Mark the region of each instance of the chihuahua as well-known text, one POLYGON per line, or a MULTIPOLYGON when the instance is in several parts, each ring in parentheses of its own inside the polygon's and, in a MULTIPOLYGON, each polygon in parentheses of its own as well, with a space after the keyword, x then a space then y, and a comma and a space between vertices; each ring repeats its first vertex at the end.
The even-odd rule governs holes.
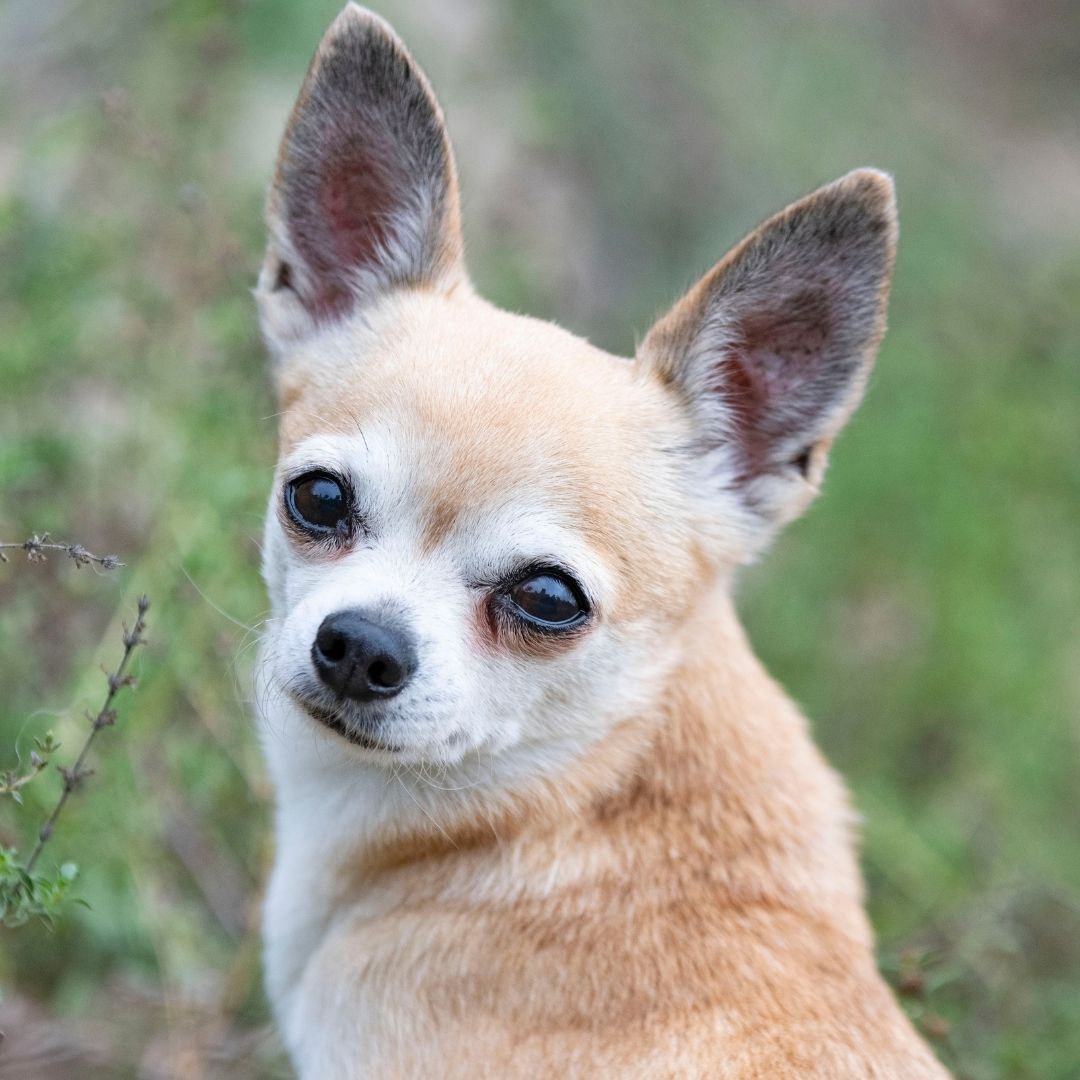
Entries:
POLYGON ((845 789, 811 742, 804 718, 754 657, 732 607, 731 580, 819 490, 830 444, 861 396, 882 332, 897 229, 892 181, 875 170, 857 170, 795 203, 754 231, 649 330, 632 361, 606 353, 552 324, 498 310, 474 293, 464 263, 456 169, 442 115, 428 81, 385 20, 350 3, 321 41, 283 136, 267 208, 269 242, 256 293, 280 405, 280 454, 265 532, 264 571, 272 603, 257 682, 262 738, 276 792, 276 859, 263 911, 267 992, 298 1073, 305 1078, 939 1078, 947 1075, 916 1034, 876 970, 845 789))

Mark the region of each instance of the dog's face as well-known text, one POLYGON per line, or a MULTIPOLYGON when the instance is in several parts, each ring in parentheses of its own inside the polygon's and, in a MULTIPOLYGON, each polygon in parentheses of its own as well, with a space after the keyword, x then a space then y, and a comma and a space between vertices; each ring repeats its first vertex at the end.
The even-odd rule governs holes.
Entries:
POLYGON ((330 29, 313 62, 284 139, 268 207, 270 243, 257 294, 265 333, 275 358, 281 409, 281 454, 266 529, 265 570, 275 608, 264 651, 268 696, 302 737, 329 739, 339 754, 387 764, 449 764, 518 749, 531 770, 536 756, 578 754, 615 724, 651 707, 674 675, 688 618, 703 598, 810 500, 820 480, 829 443, 858 399, 881 329, 895 232, 891 184, 877 172, 853 173, 763 225, 651 330, 634 361, 613 357, 552 325, 498 311, 473 294, 463 265, 455 169, 439 109, 423 76, 385 22, 351 4, 330 29))
POLYGON ((368 752, 387 758, 445 761, 526 741, 581 740, 574 718, 586 714, 600 731, 606 718, 631 710, 666 663, 672 623, 686 606, 689 585, 703 570, 695 563, 694 508, 680 476, 690 432, 665 397, 626 361, 605 354, 551 325, 501 313, 468 296, 454 299, 422 294, 393 298, 314 343, 283 419, 284 444, 268 527, 267 566, 277 610, 275 664, 292 698, 368 752))

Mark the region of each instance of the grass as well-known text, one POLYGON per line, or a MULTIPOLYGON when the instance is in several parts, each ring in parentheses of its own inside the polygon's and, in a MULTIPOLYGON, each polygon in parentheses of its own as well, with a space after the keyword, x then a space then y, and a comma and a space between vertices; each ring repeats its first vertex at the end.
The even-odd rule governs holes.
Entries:
MULTIPOLYGON (((910 1008, 950 1022, 941 1054, 973 1080, 1074 1077, 1080 1056, 1080 862, 1073 825, 1080 811, 1080 366, 1080 229, 1039 219, 1040 187, 1004 187, 1019 129, 1070 152, 1078 87, 1069 64, 1015 63, 957 21, 926 28, 890 10, 685 2, 679 16, 643 3, 386 5, 440 89, 460 152, 473 273, 493 300, 563 321, 609 347, 628 352, 654 315, 758 219, 816 184, 866 162, 897 173, 903 228, 890 331, 866 403, 837 447, 823 499, 741 583, 742 606, 758 650, 813 717, 820 742, 851 783, 864 821, 864 860, 883 964, 899 981, 914 964, 927 987, 910 1008)), ((56 557, 44 566, 0 565, 0 768, 48 728, 74 748, 124 614, 142 591, 155 603, 151 643, 136 665, 143 680, 50 849, 83 865, 78 892, 88 901, 51 934, 37 927, 4 934, 0 988, 97 1052, 101 1075, 144 1075, 159 1061, 224 1059, 235 1076, 280 1073, 259 988, 254 912, 268 857, 268 795, 246 707, 253 635, 266 606, 257 574, 259 530, 273 456, 273 407, 248 295, 261 244, 260 201, 285 109, 334 3, 127 2, 48 23, 60 6, 16 3, 0 14, 0 59, 9 73, 0 97, 0 540, 46 531, 121 555, 127 566, 104 576, 56 557)), ((27 787, 25 808, 0 807, 0 841, 27 846, 56 794, 57 777, 27 787)), ((1025 58, 1046 39, 1045 16, 1009 26, 1025 58)))

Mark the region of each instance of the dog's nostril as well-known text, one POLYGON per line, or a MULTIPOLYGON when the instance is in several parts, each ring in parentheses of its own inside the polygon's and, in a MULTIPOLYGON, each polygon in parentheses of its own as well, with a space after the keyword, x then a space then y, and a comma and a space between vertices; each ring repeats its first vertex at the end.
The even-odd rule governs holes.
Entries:
POLYGON ((416 664, 415 653, 410 636, 397 627, 374 621, 359 610, 348 610, 328 616, 321 624, 312 647, 312 662, 322 682, 339 696, 357 701, 367 701, 394 696, 406 685, 416 664))
POLYGON ((391 658, 380 656, 374 660, 368 668, 367 675, 369 684, 375 687, 390 689, 397 687, 402 683, 404 676, 403 668, 391 658))
POLYGON ((338 663, 345 658, 347 650, 347 643, 344 637, 336 635, 320 635, 317 639, 316 643, 319 651, 326 660, 332 663, 338 663))

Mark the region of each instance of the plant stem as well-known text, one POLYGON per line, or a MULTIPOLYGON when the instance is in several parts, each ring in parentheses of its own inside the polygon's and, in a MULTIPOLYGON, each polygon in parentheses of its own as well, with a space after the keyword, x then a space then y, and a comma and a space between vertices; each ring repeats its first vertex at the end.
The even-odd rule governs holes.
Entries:
POLYGON ((144 643, 145 615, 150 605, 145 595, 138 599, 138 616, 133 628, 129 632, 125 624, 123 635, 125 650, 116 671, 107 674, 108 692, 101 708, 91 722, 91 730, 73 766, 69 769, 59 767, 65 784, 56 805, 39 831, 38 839, 25 867, 26 873, 30 874, 42 850, 53 834, 54 826, 70 795, 89 773, 83 766, 93 741, 100 730, 115 723, 116 713, 113 707, 114 700, 121 689, 134 684, 134 679, 127 671, 131 657, 138 646, 144 643))
POLYGON ((45 551, 61 551, 68 555, 78 567, 95 564, 106 570, 114 569, 123 565, 115 555, 96 555, 89 551, 81 544, 54 542, 47 532, 40 535, 35 534, 23 542, 0 542, 0 562, 9 562, 8 557, 4 554, 4 550, 21 550, 26 552, 28 561, 42 562, 46 560, 45 551))

